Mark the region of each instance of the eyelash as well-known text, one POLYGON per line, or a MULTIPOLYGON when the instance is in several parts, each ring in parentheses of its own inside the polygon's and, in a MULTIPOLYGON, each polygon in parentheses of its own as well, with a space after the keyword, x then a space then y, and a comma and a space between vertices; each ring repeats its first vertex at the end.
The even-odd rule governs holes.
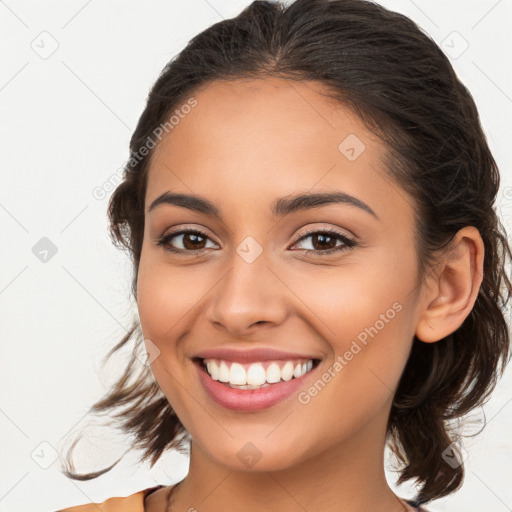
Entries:
MULTIPOLYGON (((304 252, 309 253, 316 253, 323 256, 331 254, 335 252, 342 252, 358 246, 358 242, 348 237, 339 231, 332 229, 314 229, 307 232, 298 239, 293 245, 294 245, 314 234, 324 234, 333 235, 338 239, 342 241, 344 245, 325 250, 313 250, 305 249, 304 252)), ((158 240, 156 245, 164 247, 164 250, 182 255, 189 254, 197 254, 207 249, 187 250, 174 248, 168 243, 171 239, 179 235, 192 233, 200 236, 204 238, 210 238, 209 236, 200 230, 192 228, 175 231, 162 236, 158 240)))

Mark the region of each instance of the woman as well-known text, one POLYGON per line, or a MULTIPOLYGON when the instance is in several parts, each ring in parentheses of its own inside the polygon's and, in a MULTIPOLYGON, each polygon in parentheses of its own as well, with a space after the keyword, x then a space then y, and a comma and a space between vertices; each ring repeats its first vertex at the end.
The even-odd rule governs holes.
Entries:
MULTIPOLYGON (((166 66, 151 91, 133 137, 124 178, 109 202, 112 240, 129 251, 134 267, 133 289, 140 319, 109 355, 135 339, 136 347, 127 371, 92 411, 115 414, 123 431, 135 435, 134 447, 154 464, 165 450, 190 448, 189 474, 177 486, 158 486, 106 502, 64 509, 69 511, 112 510, 161 512, 173 510, 379 511, 426 510, 422 505, 453 492, 461 485, 464 467, 456 434, 448 427, 487 398, 507 361, 510 340, 504 313, 512 288, 503 266, 512 253, 494 207, 500 176, 484 136, 474 101, 437 45, 408 18, 365 0, 297 0, 289 5, 255 1, 238 16, 216 24, 194 37, 182 52, 166 66), (400 483, 413 479, 420 486, 414 502, 396 496, 386 482, 382 457, 387 443, 402 463, 400 483), (135 350, 143 345, 150 364, 141 368, 135 350)), ((64 474, 77 479, 94 479, 114 466, 81 476, 69 462, 64 474)))

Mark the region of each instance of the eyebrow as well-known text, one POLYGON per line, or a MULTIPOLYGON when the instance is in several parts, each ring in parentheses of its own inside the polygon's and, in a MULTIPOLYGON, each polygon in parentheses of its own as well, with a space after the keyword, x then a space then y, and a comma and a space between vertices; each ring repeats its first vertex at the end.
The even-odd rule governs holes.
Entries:
MULTIPOLYGON (((298 211, 303 211, 331 204, 344 204, 358 208, 366 212, 379 219, 377 215, 366 203, 359 199, 344 192, 338 191, 333 192, 317 193, 304 193, 291 196, 282 197, 276 200, 272 205, 271 210, 273 217, 282 217, 298 211)), ((166 204, 173 205, 185 208, 223 220, 219 208, 214 204, 208 200, 200 196, 178 193, 172 193, 169 191, 160 195, 152 202, 147 211, 148 213, 155 209, 159 205, 166 204)))

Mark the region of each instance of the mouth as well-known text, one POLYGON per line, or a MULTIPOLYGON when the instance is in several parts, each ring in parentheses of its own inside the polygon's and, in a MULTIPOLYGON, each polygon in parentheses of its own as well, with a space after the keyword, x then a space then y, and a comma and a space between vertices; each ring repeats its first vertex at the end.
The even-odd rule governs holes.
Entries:
POLYGON ((196 362, 200 363, 211 378, 235 389, 257 389, 281 382, 285 382, 296 378, 300 378, 318 365, 320 361, 319 359, 305 359, 266 361, 256 362, 251 364, 211 358, 196 358, 196 362))
POLYGON ((208 395, 218 404, 228 409, 251 412, 267 408, 287 398, 315 374, 321 360, 313 359, 268 360, 250 363, 243 363, 211 358, 203 358, 195 357, 193 362, 198 371, 201 382, 208 395))

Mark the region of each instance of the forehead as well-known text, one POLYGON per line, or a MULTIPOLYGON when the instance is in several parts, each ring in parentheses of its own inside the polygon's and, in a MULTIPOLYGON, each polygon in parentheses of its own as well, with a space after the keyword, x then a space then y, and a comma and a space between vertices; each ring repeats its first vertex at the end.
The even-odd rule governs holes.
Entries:
POLYGON ((178 121, 155 149, 150 167, 146 197, 146 206, 158 195, 168 190, 207 196, 219 204, 228 201, 247 210, 249 205, 268 207, 270 199, 301 191, 320 192, 334 190, 342 190, 377 205, 374 209, 384 209, 396 206, 397 194, 405 199, 405 193, 392 184, 384 169, 383 159, 387 149, 364 125, 357 115, 349 108, 326 96, 327 88, 321 83, 270 78, 211 83, 192 94, 196 105, 183 110, 178 121))

